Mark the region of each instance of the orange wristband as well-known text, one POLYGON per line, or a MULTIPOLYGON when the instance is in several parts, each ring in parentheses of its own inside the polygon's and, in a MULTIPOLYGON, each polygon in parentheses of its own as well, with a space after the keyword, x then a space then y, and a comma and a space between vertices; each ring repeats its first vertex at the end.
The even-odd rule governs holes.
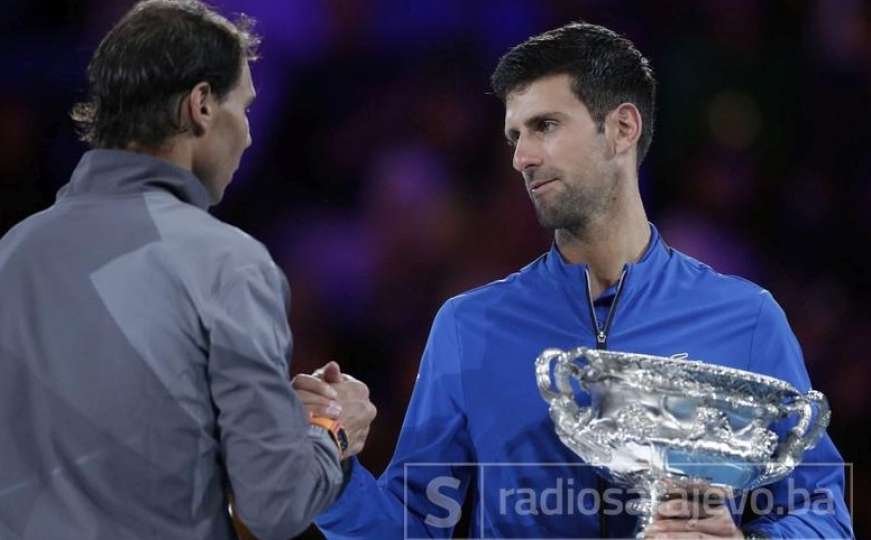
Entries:
POLYGON ((331 436, 337 446, 341 458, 350 445, 345 431, 339 421, 331 418, 320 416, 316 416, 310 413, 309 418, 310 424, 318 426, 326 430, 331 436))

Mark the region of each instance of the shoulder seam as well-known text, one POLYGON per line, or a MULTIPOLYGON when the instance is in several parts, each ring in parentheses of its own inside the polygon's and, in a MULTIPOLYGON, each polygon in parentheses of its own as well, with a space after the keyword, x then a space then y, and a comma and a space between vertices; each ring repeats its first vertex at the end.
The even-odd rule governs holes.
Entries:
POLYGON ((726 273, 720 271, 708 264, 678 250, 674 249, 672 251, 680 256, 684 262, 691 265, 695 271, 699 271, 700 275, 707 274, 712 277, 724 278, 733 285, 746 287, 750 289, 750 293, 756 294, 768 291, 763 286, 741 275, 726 273))

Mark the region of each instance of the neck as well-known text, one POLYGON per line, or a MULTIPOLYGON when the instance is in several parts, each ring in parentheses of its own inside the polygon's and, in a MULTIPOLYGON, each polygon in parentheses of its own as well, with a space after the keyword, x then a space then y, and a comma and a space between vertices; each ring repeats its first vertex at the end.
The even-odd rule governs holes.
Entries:
POLYGON ((126 150, 145 154, 168 162, 178 167, 191 171, 193 170, 193 165, 191 148, 183 141, 173 139, 168 142, 158 147, 152 148, 136 143, 131 143, 127 145, 126 150))
POLYGON ((555 233, 556 244, 561 254, 570 264, 584 264, 588 265, 591 292, 594 299, 619 280, 625 264, 638 261, 643 254, 650 240, 650 228, 637 188, 622 205, 615 203, 608 213, 590 221, 583 231, 572 231, 565 229, 558 229, 555 233))

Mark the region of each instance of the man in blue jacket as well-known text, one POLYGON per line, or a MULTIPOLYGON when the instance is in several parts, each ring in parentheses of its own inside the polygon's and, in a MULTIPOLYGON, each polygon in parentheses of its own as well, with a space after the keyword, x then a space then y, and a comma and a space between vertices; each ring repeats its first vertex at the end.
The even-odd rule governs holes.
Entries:
MULTIPOLYGON (((639 192, 637 172, 653 137, 655 80, 648 62, 628 40, 603 27, 574 23, 534 37, 510 50, 500 61, 492 77, 493 90, 506 104, 505 135, 514 149, 513 166, 521 174, 541 225, 556 232, 551 250, 515 274, 447 300, 435 318, 395 454, 385 473, 377 480, 354 459, 345 469, 345 484, 339 499, 315 521, 329 538, 414 538, 451 536, 465 498, 472 498, 469 536, 489 538, 574 538, 630 536, 638 520, 625 512, 609 512, 608 500, 597 499, 599 478, 557 439, 545 404, 537 391, 533 362, 544 348, 585 346, 666 356, 678 355, 779 377, 805 391, 811 387, 799 347, 783 312, 769 292, 745 280, 720 274, 706 265, 670 248, 648 221, 639 192)), ((671 538, 851 538, 851 522, 844 504, 842 460, 827 435, 804 457, 806 464, 768 491, 777 510, 743 524, 724 507, 695 518, 666 507, 648 534, 671 538)), ((301 376, 294 381, 305 404, 323 414, 324 378, 301 376)))

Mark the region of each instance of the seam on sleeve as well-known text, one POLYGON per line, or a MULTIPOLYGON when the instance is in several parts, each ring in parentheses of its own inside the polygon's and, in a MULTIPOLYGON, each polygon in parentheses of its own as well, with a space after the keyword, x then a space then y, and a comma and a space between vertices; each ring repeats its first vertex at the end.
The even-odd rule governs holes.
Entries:
POLYGON ((467 458, 473 461, 477 461, 477 450, 470 431, 466 387, 463 367, 461 363, 463 356, 463 349, 456 317, 456 299, 450 300, 453 310, 453 319, 452 323, 454 328, 456 344, 457 344, 457 375, 459 382, 459 393, 462 403, 459 403, 463 420, 462 431, 461 435, 465 440, 463 444, 467 453, 467 458))
POLYGON ((752 371, 751 366, 754 362, 754 358, 753 356, 756 338, 759 330, 762 309, 765 304, 766 298, 771 296, 769 291, 762 289, 760 292, 761 299, 756 314, 756 321, 751 339, 748 355, 747 365, 745 366, 745 370, 752 371))
POLYGON ((452 323, 455 336, 457 354, 456 358, 457 362, 457 374, 459 382, 460 390, 459 394, 462 401, 460 405, 467 424, 468 420, 466 415, 467 403, 465 384, 461 363, 461 359, 463 354, 462 344, 460 338, 459 330, 457 324, 455 299, 448 302, 451 304, 452 312, 452 323))
MULTIPOLYGON (((207 330, 210 334, 214 329, 215 318, 214 314, 224 309, 222 300, 248 279, 257 285, 256 280, 261 281, 271 293, 276 296, 275 304, 280 307, 282 318, 269 319, 273 330, 270 334, 273 348, 279 352, 282 348, 278 333, 286 330, 288 342, 292 348, 292 332, 289 325, 289 288, 281 270, 271 261, 258 261, 237 267, 227 272, 230 276, 218 287, 215 293, 210 299, 207 330), (284 329, 279 329, 283 320, 284 329)), ((280 360, 280 367, 285 370, 290 370, 290 357, 282 354, 280 360)))
MULTIPOLYGON (((241 280, 249 276, 250 271, 262 268, 265 270, 271 269, 273 265, 269 264, 264 265, 263 262, 253 262, 235 268, 226 272, 232 275, 221 283, 216 283, 213 290, 213 295, 208 299, 209 305, 208 315, 207 327, 210 331, 213 326, 214 320, 213 315, 219 305, 221 300, 238 285, 241 280)), ((284 310, 287 311, 286 305, 284 310)), ((277 292, 282 293, 282 291, 277 292)))

